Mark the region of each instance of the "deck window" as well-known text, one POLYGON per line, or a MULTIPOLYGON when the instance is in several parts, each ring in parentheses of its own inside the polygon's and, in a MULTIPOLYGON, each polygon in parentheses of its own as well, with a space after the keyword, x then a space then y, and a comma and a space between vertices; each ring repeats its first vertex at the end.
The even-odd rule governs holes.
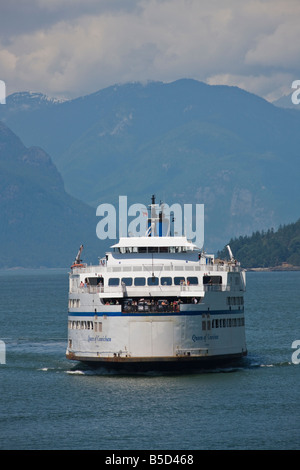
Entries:
POLYGON ((206 285, 218 285, 222 284, 222 276, 213 276, 205 275, 207 276, 203 276, 203 284, 206 285))
POLYGON ((157 286, 159 284, 159 280, 158 277, 152 276, 153 277, 148 277, 147 281, 147 285, 150 286, 157 286))
POLYGON ((133 282, 132 278, 128 277, 124 277, 121 282, 125 284, 127 286, 132 286, 132 282, 133 282))
POLYGON ((120 279, 118 278, 110 278, 108 281, 108 285, 111 286, 118 286, 120 282, 120 279))
POLYGON ((174 284, 177 285, 182 285, 185 281, 185 277, 179 276, 181 277, 174 277, 174 284))
POLYGON ((145 286, 146 282, 146 278, 144 277, 136 277, 134 280, 134 285, 137 286, 145 286))
POLYGON ((195 276, 191 276, 193 277, 187 277, 187 280, 188 284, 194 285, 198 285, 198 278, 195 276))
POLYGON ((99 282, 100 282, 98 277, 88 277, 87 280, 89 285, 91 286, 95 286, 99 284, 99 282))
POLYGON ((164 285, 172 285, 172 278, 170 277, 161 277, 161 283, 162 287, 164 285))

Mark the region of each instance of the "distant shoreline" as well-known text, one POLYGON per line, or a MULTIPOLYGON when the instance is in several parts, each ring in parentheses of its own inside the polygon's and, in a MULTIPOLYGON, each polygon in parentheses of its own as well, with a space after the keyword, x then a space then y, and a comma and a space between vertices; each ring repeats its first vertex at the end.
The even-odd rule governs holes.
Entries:
POLYGON ((48 267, 44 266, 38 267, 27 267, 17 266, 15 267, 2 267, 0 268, 0 272, 3 271, 13 271, 17 272, 32 271, 32 270, 39 271, 47 270, 48 271, 56 271, 58 270, 65 271, 70 269, 66 267, 48 267))
MULTIPOLYGON (((286 263, 282 265, 273 267, 265 267, 247 268, 243 268, 248 272, 262 272, 285 271, 300 271, 300 266, 296 266, 290 265, 286 263)), ((42 270, 53 271, 57 270, 64 271, 69 270, 69 268, 65 267, 48 267, 44 266, 40 267, 27 267, 17 266, 15 267, 4 267, 0 268, 0 272, 7 271, 12 271, 21 272, 33 270, 38 271, 44 271, 42 270)))

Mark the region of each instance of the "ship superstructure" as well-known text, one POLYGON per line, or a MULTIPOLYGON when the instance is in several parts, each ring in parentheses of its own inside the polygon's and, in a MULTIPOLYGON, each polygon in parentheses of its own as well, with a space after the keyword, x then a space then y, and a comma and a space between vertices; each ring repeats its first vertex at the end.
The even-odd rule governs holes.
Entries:
POLYGON ((233 257, 229 247, 230 261, 220 261, 200 250, 184 236, 163 235, 161 216, 154 213, 153 200, 150 207, 149 228, 144 237, 122 237, 100 261, 98 265, 89 266, 81 262, 82 245, 71 269, 69 280, 68 340, 66 355, 68 359, 119 368, 128 367, 135 369, 156 368, 184 368, 212 364, 220 364, 241 358, 247 354, 245 337, 244 296, 246 283, 244 271, 233 257))

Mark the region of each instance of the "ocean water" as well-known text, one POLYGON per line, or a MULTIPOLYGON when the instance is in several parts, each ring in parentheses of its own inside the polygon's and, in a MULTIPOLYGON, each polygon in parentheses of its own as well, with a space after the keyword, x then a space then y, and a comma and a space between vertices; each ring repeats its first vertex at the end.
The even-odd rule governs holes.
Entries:
POLYGON ((79 364, 66 361, 68 273, 63 270, 10 270, 0 272, 0 338, 6 347, 5 364, 0 364, 0 450, 58 449, 119 450, 217 450, 300 449, 300 398, 299 394, 300 366, 294 359, 300 358, 291 343, 300 339, 300 272, 247 272, 247 289, 245 303, 248 356, 238 368, 216 369, 185 374, 171 374, 155 373, 128 375, 88 369, 79 364))

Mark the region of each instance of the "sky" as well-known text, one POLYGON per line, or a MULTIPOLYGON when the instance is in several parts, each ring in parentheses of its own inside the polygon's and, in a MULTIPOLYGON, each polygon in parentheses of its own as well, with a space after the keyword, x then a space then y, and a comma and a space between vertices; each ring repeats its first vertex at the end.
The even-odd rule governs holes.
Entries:
POLYGON ((300 0, 87 0, 0 0, 0 79, 5 82, 7 95, 20 91, 42 92, 51 97, 68 99, 86 95, 115 84, 154 81, 171 82, 181 78, 192 78, 209 84, 237 86, 272 101, 290 93, 292 82, 300 79, 300 0))

